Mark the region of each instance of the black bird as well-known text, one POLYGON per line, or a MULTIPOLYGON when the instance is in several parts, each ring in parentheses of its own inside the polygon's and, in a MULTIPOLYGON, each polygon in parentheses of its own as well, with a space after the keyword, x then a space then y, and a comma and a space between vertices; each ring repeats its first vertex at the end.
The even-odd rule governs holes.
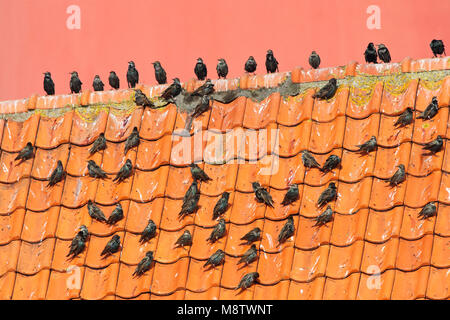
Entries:
POLYGON ((101 167, 96 164, 94 160, 89 160, 88 163, 88 167, 87 165, 89 176, 90 176, 94 178, 99 178, 106 179, 107 177, 106 172, 101 169, 101 167))
POLYGON ((328 205, 325 211, 317 217, 315 218, 316 222, 314 226, 320 226, 324 225, 332 220, 333 212, 330 205, 328 205))
POLYGON ((321 100, 328 100, 332 98, 335 94, 337 90, 337 81, 335 78, 331 78, 328 83, 312 96, 313 98, 317 98, 321 100))
POLYGON ((182 90, 181 84, 179 79, 178 78, 174 78, 172 84, 164 90, 160 97, 167 101, 171 100, 180 94, 182 90))
POLYGON ((367 48, 364 53, 366 63, 377 63, 377 51, 373 43, 371 42, 370 42, 367 47, 367 48))
POLYGON ((141 234, 140 242, 143 243, 148 241, 154 237, 155 237, 156 233, 156 225, 152 219, 149 219, 147 226, 145 228, 141 234))
POLYGON ((106 218, 104 214, 100 208, 94 203, 93 204, 92 200, 89 200, 87 205, 88 211, 89 214, 91 218, 96 220, 100 222, 107 222, 106 218))
POLYGON ((55 93, 55 86, 51 76, 51 73, 49 72, 45 72, 44 75, 44 79, 43 83, 44 89, 48 96, 49 95, 54 95, 55 93))
POLYGON ((206 96, 202 96, 200 101, 198 105, 194 108, 193 112, 187 116, 185 126, 185 131, 190 132, 193 120, 198 117, 202 115, 205 112, 209 110, 210 106, 210 102, 211 98, 210 97, 205 95, 206 96))
POLYGON ((203 62, 202 58, 198 58, 194 70, 195 75, 197 76, 198 80, 205 80, 205 79, 207 76, 207 68, 205 64, 203 62))
POLYGON ((155 77, 159 85, 160 84, 166 84, 167 82, 167 77, 166 73, 164 69, 159 61, 156 61, 152 63, 154 67, 155 73, 155 77))
POLYGON ((358 149, 358 153, 359 152, 367 154, 377 149, 377 141, 375 136, 372 136, 368 141, 360 145, 357 145, 358 149))
POLYGON ((25 147, 21 150, 15 159, 16 160, 27 161, 25 160, 31 159, 34 155, 34 150, 33 146, 31 142, 28 142, 25 147))
POLYGON ((403 182, 406 178, 405 167, 403 164, 401 164, 397 166, 399 168, 389 180, 389 183, 391 187, 396 186, 403 182))
POLYGON ((123 211, 123 209, 120 203, 118 203, 108 219, 106 223, 110 225, 113 225, 124 218, 123 211))
POLYGON ((278 72, 278 62, 274 56, 273 53, 273 51, 269 49, 267 52, 266 57, 266 62, 265 62, 267 73, 271 73, 278 72))
POLYGON ((283 201, 280 203, 284 206, 289 205, 299 199, 299 192, 298 185, 293 183, 285 195, 283 201))
POLYGON ((246 251, 240 259, 237 264, 245 263, 246 267, 248 265, 257 259, 258 255, 258 252, 255 244, 252 244, 251 248, 246 251))
POLYGON ((439 134, 436 139, 424 145, 423 149, 426 150, 430 151, 431 154, 434 154, 438 152, 442 149, 443 145, 443 140, 441 136, 439 134))
POLYGON ((241 291, 246 289, 252 286, 253 284, 258 282, 259 274, 258 272, 254 272, 244 275, 240 281, 236 290, 241 289, 241 291))
POLYGON ((226 231, 226 226, 225 221, 224 219, 220 219, 219 222, 214 228, 207 240, 213 243, 215 242, 224 236, 226 231))
POLYGON ((307 168, 316 168, 320 169, 320 165, 319 164, 311 154, 310 152, 306 150, 302 150, 302 159, 303 165, 307 168))
POLYGON ((434 57, 437 57, 439 55, 445 54, 445 48, 444 44, 442 40, 439 40, 433 39, 430 44, 430 47, 434 55, 434 57))
POLYGON ((218 59, 218 63, 216 68, 219 79, 222 78, 224 78, 225 79, 228 73, 228 66, 225 60, 221 58, 222 59, 218 59))
POLYGON ((194 213, 197 210, 198 206, 198 202, 200 197, 200 193, 198 193, 194 195, 194 196, 183 201, 182 208, 179 214, 180 219, 186 215, 194 213))
POLYGON ((378 47, 378 57, 385 63, 389 63, 391 62, 391 58, 390 53, 387 47, 383 44, 379 44, 378 47))
POLYGON ((223 192, 221 197, 216 204, 213 211, 213 220, 215 220, 220 216, 225 213, 228 207, 228 203, 230 194, 229 192, 223 192))
POLYGON ((434 202, 430 202, 426 204, 418 214, 418 217, 422 220, 424 220, 431 217, 436 215, 437 211, 436 203, 434 202))
POLYGON ((184 196, 183 201, 188 201, 186 200, 191 199, 193 198, 199 194, 198 185, 197 179, 196 181, 195 178, 191 185, 186 192, 184 196))
POLYGON ((253 56, 250 56, 246 62, 244 67, 246 72, 250 73, 254 73, 256 71, 257 65, 257 64, 253 56))
POLYGON ((433 118, 438 112, 438 102, 437 97, 434 96, 431 102, 423 112, 418 116, 417 115, 417 119, 421 119, 428 120, 433 118))
POLYGON ((151 265, 153 261, 153 251, 148 251, 145 256, 138 264, 133 274, 133 276, 141 276, 150 269, 151 265))
POLYGON ((114 235, 106 245, 101 254, 105 258, 117 252, 120 248, 120 236, 118 235, 114 235))
POLYGON ((190 168, 191 174, 194 180, 200 181, 203 182, 207 182, 211 180, 212 180, 197 164, 193 163, 191 163, 190 168))
POLYGON ((61 160, 59 160, 58 159, 57 166, 53 172, 52 173, 49 179, 49 183, 48 183, 47 187, 50 187, 55 185, 59 182, 62 181, 66 174, 66 173, 63 167, 61 160))
POLYGON ((94 91, 104 91, 104 84, 100 78, 99 75, 95 75, 93 82, 93 87, 94 91))
POLYGON ((213 267, 214 268, 218 266, 223 263, 225 257, 225 253, 223 250, 219 249, 214 253, 210 257, 206 262, 203 267, 207 267, 209 265, 213 267))
POLYGON ((413 113, 412 108, 408 107, 407 108, 399 117, 395 123, 394 126, 403 127, 408 125, 412 123, 413 121, 413 113))
POLYGON ((312 51, 312 52, 309 58, 309 62, 310 66, 314 69, 317 69, 320 65, 321 61, 320 56, 315 52, 317 51, 312 51))
POLYGON ((214 85, 211 81, 210 79, 207 79, 204 84, 191 93, 191 96, 203 96, 212 94, 215 90, 214 89, 214 85))
POLYGON ((126 155, 129 150, 133 148, 138 146, 140 142, 139 136, 139 132, 137 127, 134 127, 131 134, 130 135, 126 140, 124 150, 124 154, 126 155))
POLYGON ((264 203, 269 206, 273 208, 274 206, 273 207, 274 202, 271 196, 268 191, 257 182, 253 182, 252 185, 256 198, 258 201, 259 202, 264 203))
POLYGON ((330 182, 329 186, 322 192, 318 199, 317 204, 318 207, 321 207, 331 201, 336 199, 337 197, 337 190, 336 186, 334 182, 330 182))
POLYGON ((154 106, 153 104, 147 96, 139 89, 134 89, 135 93, 134 101, 137 106, 148 107, 152 108, 154 106))
POLYGON ((175 244, 175 247, 182 246, 180 247, 188 246, 192 245, 192 237, 190 232, 188 231, 190 230, 185 230, 183 234, 179 237, 175 244))
POLYGON ((70 86, 71 94, 75 93, 78 94, 81 90, 82 83, 79 78, 78 74, 75 70, 74 72, 71 72, 70 86))
POLYGON ((293 235, 295 230, 294 221, 293 216, 289 216, 286 223, 285 224, 282 228, 278 236, 278 243, 281 244, 283 243, 293 235))
POLYGON ((128 64, 127 76, 128 88, 134 88, 139 81, 139 74, 135 66, 135 63, 132 61, 131 60, 128 64))
POLYGON ((89 151, 89 152, 91 155, 99 151, 106 149, 106 140, 104 136, 104 135, 103 131, 99 136, 94 142, 92 146, 89 151))
POLYGON ((118 181, 118 183, 119 183, 131 176, 133 167, 132 163, 130 159, 127 159, 126 162, 119 171, 113 181, 118 181))
POLYGON ((245 240, 247 245, 259 240, 261 236, 261 229, 257 227, 256 227, 243 236, 240 240, 245 240))
POLYGON ((80 226, 80 229, 73 239, 70 245, 70 249, 69 252, 66 257, 70 257, 70 255, 72 259, 76 257, 81 253, 82 253, 86 246, 86 242, 88 238, 89 234, 87 227, 84 225, 80 226))
POLYGON ((340 157, 336 155, 330 155, 327 159, 320 171, 324 173, 327 173, 338 167, 340 165, 341 161, 340 157))
POLYGON ((108 79, 109 81, 110 86, 116 90, 120 88, 120 80, 115 72, 116 71, 110 71, 110 74, 108 79))

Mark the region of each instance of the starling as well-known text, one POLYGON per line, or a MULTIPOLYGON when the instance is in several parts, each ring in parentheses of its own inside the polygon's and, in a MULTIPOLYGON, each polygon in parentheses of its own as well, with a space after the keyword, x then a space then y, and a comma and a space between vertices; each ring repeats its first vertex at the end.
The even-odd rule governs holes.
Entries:
POLYGON ((114 235, 109 241, 106 245, 101 254, 105 258, 117 252, 120 248, 120 236, 118 235, 114 235))
POLYGON ((110 74, 108 79, 109 81, 110 86, 116 90, 120 88, 120 80, 115 72, 116 71, 110 71, 110 74))
POLYGON ((367 48, 364 53, 366 63, 377 63, 377 51, 373 43, 371 42, 370 42, 367 47, 367 48))
POLYGON ((155 72, 155 77, 159 85, 168 83, 167 82, 167 78, 166 73, 164 69, 159 61, 154 61, 153 64, 155 72))
POLYGON ((444 44, 442 40, 439 40, 433 39, 430 44, 430 47, 434 55, 434 57, 437 57, 439 55, 445 54, 445 48, 444 44))
POLYGON ((317 69, 320 65, 321 60, 319 55, 315 52, 317 51, 312 51, 312 52, 309 58, 309 62, 310 66, 314 69, 317 69))
POLYGON ((215 242, 224 236, 226 231, 226 227, 225 220, 221 218, 219 221, 219 222, 214 228, 209 237, 207 240, 213 243, 215 242))
POLYGON ((104 136, 104 133, 100 133, 99 137, 95 140, 91 148, 90 148, 89 152, 91 155, 99 151, 106 149, 106 140, 104 136))
POLYGON ((323 100, 328 100, 332 98, 335 94, 337 90, 337 82, 335 78, 331 78, 328 83, 312 96, 313 98, 317 98, 323 100))
POLYGON ((205 64, 203 62, 202 58, 198 58, 194 70, 195 75, 197 76, 198 80, 205 80, 205 79, 207 76, 207 68, 205 64))
POLYGON ((70 257, 70 255, 72 259, 76 257, 84 250, 86 246, 86 242, 89 235, 88 228, 84 225, 80 226, 80 229, 73 239, 70 245, 70 249, 69 252, 66 257, 70 257))
POLYGON ((181 84, 179 79, 178 78, 174 78, 172 84, 164 90, 160 97, 167 101, 168 101, 174 98, 180 94, 182 90, 181 84))
POLYGON ((27 161, 25 160, 31 159, 34 155, 33 149, 34 150, 33 146, 31 142, 28 142, 25 147, 21 150, 15 159, 16 160, 27 161))
POLYGON ((378 57, 385 63, 389 63, 391 62, 391 58, 390 53, 387 47, 383 44, 379 44, 378 47, 378 57))
POLYGON ((225 253, 223 250, 219 249, 214 253, 210 257, 206 262, 203 267, 207 267, 209 265, 213 267, 213 268, 218 266, 222 263, 223 263, 225 257, 225 253))
POLYGON ((436 215, 437 210, 435 202, 430 202, 426 204, 418 214, 418 217, 422 220, 429 218, 436 215))
POLYGON ((107 177, 106 172, 101 169, 101 167, 96 164, 94 160, 89 160, 88 163, 88 167, 87 165, 89 176, 90 176, 94 178, 99 178, 106 179, 107 177))
POLYGON ((330 205, 328 205, 325 211, 317 217, 315 218, 316 222, 314 226, 320 226, 324 225, 332 220, 333 212, 330 205))
POLYGON ((93 87, 94 91, 104 91, 104 84, 101 80, 99 76, 100 75, 95 75, 93 82, 93 87))
POLYGON ((245 65, 245 71, 249 73, 254 73, 256 71, 257 65, 257 64, 253 56, 250 56, 246 62, 245 65))
POLYGON ((368 141, 360 145, 357 145, 358 149, 359 147, 358 152, 359 152, 367 154, 375 150, 377 146, 377 141, 375 136, 372 136, 368 141))
POLYGON ((273 205, 274 203, 272 198, 268 191, 257 182, 253 182, 252 185, 256 198, 258 201, 259 202, 264 203, 269 206, 273 208, 274 207, 273 205))
POLYGON ((228 203, 230 194, 229 192, 223 192, 221 197, 216 204, 213 211, 213 220, 215 220, 220 216, 225 213, 228 207, 228 203))
POLYGON ((278 72, 278 62, 274 56, 272 50, 269 49, 267 52, 266 57, 266 62, 265 62, 267 73, 271 73, 278 72))
POLYGON ((104 214, 98 206, 90 200, 89 200, 87 205, 88 211, 89 214, 91 218, 96 220, 100 222, 107 222, 106 218, 104 214))
POLYGON ((341 161, 340 157, 336 155, 330 155, 327 159, 320 171, 324 173, 327 173, 338 167, 340 165, 341 161))
POLYGON ((258 272, 251 272, 253 273, 249 273, 243 276, 239 283, 237 288, 235 289, 237 290, 239 289, 244 290, 248 288, 255 283, 258 282, 259 274, 258 272))
POLYGON ((219 79, 222 78, 224 78, 225 79, 228 73, 228 66, 225 60, 221 58, 222 59, 218 59, 218 63, 216 68, 219 79))
POLYGON ((118 203, 108 219, 106 223, 110 225, 113 225, 124 218, 123 211, 123 209, 120 203, 118 203))
POLYGON ((255 244, 252 244, 251 248, 246 251, 240 259, 237 264, 245 263, 246 267, 248 265, 257 259, 258 255, 258 252, 255 244))
POLYGON ((309 151, 305 150, 303 150, 302 153, 302 161, 305 167, 308 168, 316 168, 320 169, 320 165, 319 164, 311 154, 309 151))
POLYGON ((192 198, 190 198, 184 201, 183 202, 181 210, 179 213, 179 217, 182 218, 186 215, 194 213, 197 210, 198 206, 198 202, 200 197, 200 193, 199 193, 192 198))
POLYGON ((183 234, 179 237, 175 244, 175 247, 181 246, 182 247, 192 245, 192 237, 190 232, 188 231, 190 230, 185 230, 183 234))
POLYGON ((280 203, 284 206, 289 205, 299 199, 299 192, 298 185, 293 183, 285 195, 283 201, 280 203))
POLYGON ((139 132, 137 127, 134 127, 131 134, 130 135, 126 140, 124 150, 124 154, 126 155, 129 150, 133 148, 138 146, 140 142, 139 136, 139 132))
POLYGON ((153 261, 153 251, 148 251, 145 256, 138 264, 133 274, 133 276, 141 276, 150 269, 151 265, 153 261))
POLYGON ((286 223, 285 224, 282 228, 278 236, 278 243, 281 244, 285 242, 288 239, 294 234, 295 228, 294 223, 293 216, 289 216, 286 223))
POLYGON ((436 139, 424 145, 423 149, 426 150, 430 151, 431 154, 434 154, 438 152, 442 149, 443 145, 443 140, 441 136, 439 134, 436 139))
POLYGON ((421 119, 428 120, 433 118, 438 112, 438 102, 437 97, 434 96, 431 102, 423 112, 418 116, 417 115, 417 119, 421 119))
POLYGON ((401 114, 397 120, 394 125, 395 126, 403 127, 408 125, 412 123, 413 121, 413 112, 411 108, 410 107, 406 107, 408 108, 401 114))
POLYGON ((129 61, 128 64, 127 76, 128 88, 135 88, 136 85, 139 81, 139 74, 135 66, 135 64, 133 61, 129 61))
POLYGON ((55 93, 55 86, 53 81, 51 77, 51 73, 49 72, 45 72, 44 75, 44 79, 43 83, 44 89, 48 96, 49 95, 54 95, 55 93))
POLYGON ((261 229, 257 227, 256 227, 244 235, 240 240, 245 240, 247 245, 259 240, 261 236, 261 229))
POLYGON ((119 183, 131 176, 133 167, 132 163, 130 159, 127 159, 126 162, 119 171, 113 181, 118 181, 118 183, 119 183))
POLYGON ((211 81, 210 79, 207 79, 204 84, 191 93, 191 96, 203 96, 212 94, 215 90, 214 89, 214 85, 211 81))
POLYGON ((58 160, 57 165, 57 166, 53 172, 52 173, 49 179, 49 183, 48 183, 47 187, 50 187, 55 185, 59 182, 65 177, 66 173, 64 170, 61 160, 58 160))
POLYGON ((186 200, 191 199, 193 198, 199 194, 198 185, 197 179, 196 181, 195 178, 191 185, 186 192, 184 196, 183 201, 188 201, 186 200))
POLYGON ((155 237, 156 233, 156 225, 152 219, 149 219, 147 226, 146 226, 141 235, 140 242, 143 243, 148 241, 154 237, 155 237))
POLYGON ((191 174, 194 180, 200 181, 203 182, 203 181, 206 182, 212 180, 197 164, 193 163, 191 163, 190 168, 191 174))
POLYGON ((71 93, 71 94, 75 93, 78 94, 81 90, 82 83, 79 78, 78 73, 75 71, 71 73, 70 85, 71 93))
POLYGON ((154 106, 153 104, 147 96, 139 89, 135 89, 135 95, 134 99, 135 103, 137 106, 148 107, 152 108, 154 106))
POLYGON ((399 168, 389 180, 389 183, 391 187, 396 186, 403 182, 406 178, 405 167, 403 164, 401 164, 397 166, 399 168))
POLYGON ((317 204, 318 207, 321 207, 331 201, 336 199, 337 197, 337 190, 336 186, 334 182, 330 182, 329 186, 322 192, 318 199, 317 204))

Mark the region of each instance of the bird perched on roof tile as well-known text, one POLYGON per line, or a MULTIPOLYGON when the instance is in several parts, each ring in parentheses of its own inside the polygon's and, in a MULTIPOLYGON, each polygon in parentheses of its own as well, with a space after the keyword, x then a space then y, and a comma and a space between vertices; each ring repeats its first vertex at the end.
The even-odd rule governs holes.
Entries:
POLYGON ((158 84, 166 84, 167 82, 167 78, 166 73, 164 69, 159 61, 156 61, 152 63, 154 67, 155 73, 155 79, 157 80, 158 84))
POLYGON ((423 149, 426 150, 427 150, 432 154, 434 154, 442 150, 443 146, 443 140, 441 136, 439 134, 436 139, 424 145, 423 149))
POLYGON ((116 207, 115 208, 106 222, 107 224, 112 225, 113 225, 124 218, 123 209, 120 203, 117 203, 116 207))
POLYGON ((321 61, 320 56, 315 52, 317 51, 312 51, 312 52, 309 58, 309 62, 310 66, 314 69, 317 69, 320 65, 321 61))
POLYGON ((218 58, 218 63, 216 68, 219 79, 222 78, 224 78, 225 79, 228 73, 228 66, 225 60, 221 58, 219 60, 218 58))
POLYGON ((324 225, 332 220, 333 212, 330 205, 328 205, 325 211, 317 217, 315 218, 316 222, 314 226, 320 226, 324 225))
POLYGON ((378 57, 385 63, 389 63, 391 62, 391 58, 390 53, 387 47, 383 44, 379 44, 378 47, 378 57))
POLYGON ((137 127, 134 127, 131 134, 130 134, 126 140, 124 150, 124 154, 126 155, 130 149, 131 149, 138 146, 140 142, 139 136, 139 132, 137 127))
POLYGON ((303 165, 307 168, 316 168, 320 169, 320 165, 319 164, 311 154, 310 152, 306 150, 302 150, 302 159, 303 165))
POLYGON ((253 73, 255 72, 257 68, 257 64, 253 56, 250 56, 246 62, 244 68, 247 73, 253 73))
POLYGON ((197 181, 195 179, 184 196, 181 210, 179 213, 179 217, 182 218, 186 215, 194 213, 197 210, 198 206, 198 202, 200 197, 200 193, 198 189, 197 181))
POLYGON ((51 73, 49 72, 45 72, 44 75, 44 79, 43 83, 44 91, 45 91, 47 95, 54 95, 55 93, 55 85, 53 79, 52 81, 51 73))
POLYGON ((21 162, 25 161, 29 159, 33 158, 34 154, 34 150, 33 146, 31 142, 28 142, 26 145, 19 153, 16 157, 15 160, 21 160, 21 162))
POLYGON ((431 217, 436 215, 437 211, 436 203, 434 202, 430 202, 426 204, 418 214, 418 217, 422 220, 424 220, 431 217))
POLYGON ((339 156, 335 155, 330 155, 325 162, 323 166, 320 170, 321 172, 326 173, 330 172, 331 171, 339 166, 341 162, 341 158, 339 156))
POLYGON ((334 97, 335 94, 337 90, 337 81, 335 78, 331 78, 326 85, 322 87, 319 91, 315 93, 312 97, 321 100, 328 100, 334 97))
POLYGON ((110 74, 108 80, 111 87, 117 90, 118 89, 120 88, 120 80, 115 72, 116 71, 110 71, 110 74))
POLYGON ((95 75, 93 82, 93 87, 94 91, 104 91, 104 84, 100 78, 99 75, 95 75))
POLYGON ((153 261, 153 251, 148 251, 145 256, 138 264, 133 274, 133 276, 137 276, 137 277, 141 276, 150 269, 151 265, 153 261))
POLYGON ((258 272, 251 272, 253 273, 249 273, 243 276, 238 285, 236 289, 236 290, 241 289, 241 291, 242 291, 249 288, 250 287, 254 284, 258 282, 259 274, 258 272))
POLYGON ((105 216, 101 209, 94 203, 93 204, 92 200, 88 200, 87 209, 88 207, 88 212, 91 218, 100 222, 105 222, 107 221, 105 216))
POLYGON ((139 73, 135 66, 135 63, 132 61, 128 62, 127 78, 128 88, 135 88, 136 85, 139 81, 139 73))
POLYGON ((79 78, 78 74, 76 71, 72 71, 74 72, 71 72, 70 86, 71 94, 75 93, 78 94, 81 90, 82 83, 79 78))
POLYGON ((293 235, 295 231, 294 221, 293 216, 289 216, 286 223, 285 224, 282 228, 278 236, 278 243, 281 244, 283 243, 293 235))
POLYGON ((89 151, 89 152, 91 155, 99 151, 106 149, 106 140, 104 136, 104 134, 103 132, 99 134, 99 136, 94 142, 92 146, 89 151))
POLYGON ((204 84, 203 84, 198 88, 191 93, 191 96, 203 96, 212 94, 215 91, 214 86, 214 85, 210 79, 207 79, 204 84))
POLYGON ((269 49, 266 54, 266 60, 265 62, 267 73, 272 73, 277 72, 279 71, 278 67, 278 63, 279 64, 277 60, 274 56, 273 51, 269 49))
POLYGON ((175 247, 179 247, 180 246, 184 248, 184 246, 188 246, 192 245, 192 237, 190 232, 188 231, 190 230, 185 230, 183 234, 178 238, 175 244, 175 247))
POLYGON ((140 241, 142 243, 144 243, 148 241, 156 236, 156 230, 157 228, 155 222, 151 219, 149 219, 147 226, 146 226, 141 234, 140 241))
POLYGON ((222 217, 214 228, 207 240, 213 243, 215 242, 224 236, 226 231, 226 226, 225 221, 222 217))
POLYGON ((359 152, 367 154, 377 149, 377 141, 375 136, 372 136, 368 141, 360 145, 357 145, 358 149, 358 153, 359 152))
POLYGON ((264 203, 269 206, 273 208, 274 201, 268 191, 257 182, 253 182, 252 185, 257 201, 261 203, 264 203))
POLYGON ((134 97, 135 104, 138 106, 146 107, 150 107, 150 108, 154 107, 154 105, 148 97, 139 89, 134 89, 135 94, 134 97))
POLYGON ((197 61, 197 62, 194 68, 194 72, 197 77, 198 80, 204 80, 207 76, 207 68, 205 64, 203 62, 202 58, 198 58, 197 61))
POLYGON ((194 180, 186 192, 183 199, 185 201, 194 197, 198 194, 199 194, 198 183, 196 179, 194 179, 194 180))
POLYGON ((204 113, 209 110, 211 97, 205 95, 201 97, 200 101, 195 107, 192 113, 187 116, 186 121, 185 127, 186 133, 189 133, 191 129, 192 123, 194 119, 200 116, 204 113))
POLYGON ((182 89, 180 81, 178 78, 174 78, 172 84, 164 90, 160 97, 167 101, 170 101, 181 93, 182 89))
POLYGON ((433 39, 430 44, 430 47, 434 55, 434 57, 437 57, 439 55, 445 54, 445 48, 444 44, 442 40, 439 40, 433 39))
POLYGON ((403 182, 406 178, 405 167, 403 164, 401 164, 397 166, 399 168, 389 180, 389 183, 391 187, 396 186, 403 182))
POLYGON ((421 119, 428 120, 433 118, 438 112, 438 101, 436 96, 435 96, 431 98, 433 99, 432 100, 425 110, 417 116, 417 119, 421 119))
POLYGON ((229 192, 223 192, 221 197, 216 204, 213 210, 213 220, 215 220, 220 216, 225 213, 228 207, 228 203, 230 194, 229 192))
POLYGON ((89 160, 87 165, 88 171, 89 176, 96 178, 106 179, 107 177, 106 172, 101 169, 101 167, 96 164, 94 160, 89 160))
POLYGON ((413 121, 413 113, 412 108, 408 107, 407 107, 405 111, 401 114, 395 123, 394 126, 399 127, 403 127, 408 125, 412 123, 413 121))
POLYGON ((239 239, 247 242, 245 243, 247 245, 259 240, 261 236, 261 230, 258 226, 247 233, 242 237, 239 239))
POLYGON ((218 266, 224 262, 225 254, 224 250, 218 249, 215 253, 210 256, 206 262, 203 267, 211 266, 214 268, 218 266))
POLYGON ((317 204, 318 207, 321 207, 329 202, 330 202, 336 199, 337 197, 337 190, 336 186, 334 182, 330 182, 328 187, 322 192, 318 199, 317 204))
POLYGON ((101 253, 101 257, 102 256, 105 258, 119 251, 121 245, 120 240, 120 236, 118 235, 114 235, 108 242, 105 247, 101 253))
POLYGON ((80 226, 80 227, 78 232, 73 239, 70 245, 70 249, 69 252, 66 257, 71 257, 71 259, 75 258, 76 257, 81 253, 82 253, 86 246, 86 242, 88 238, 89 234, 87 227, 84 225, 80 226))
POLYGON ((118 181, 118 183, 122 182, 123 181, 132 175, 132 171, 133 167, 132 163, 130 159, 127 159, 125 163, 119 171, 115 178, 114 177, 113 181, 118 181))
POLYGON ((364 53, 366 63, 377 63, 377 51, 373 43, 371 42, 370 42, 367 47, 367 48, 364 53))
POLYGON ((207 182, 211 180, 212 180, 197 164, 193 163, 191 163, 190 166, 190 171, 193 178, 195 180, 203 182, 207 182))
POLYGON ((291 204, 299 199, 299 192, 298 185, 296 184, 292 184, 289 189, 285 195, 283 200, 281 203, 281 205, 285 206, 291 204))
POLYGON ((254 261, 258 258, 258 252, 255 244, 252 244, 252 245, 243 255, 238 262, 237 265, 244 263, 245 265, 246 266, 253 262, 254 261))
POLYGON ((59 182, 63 180, 66 174, 66 173, 63 167, 61 160, 58 160, 57 165, 57 166, 50 176, 49 181, 47 187, 50 187, 55 185, 59 182))

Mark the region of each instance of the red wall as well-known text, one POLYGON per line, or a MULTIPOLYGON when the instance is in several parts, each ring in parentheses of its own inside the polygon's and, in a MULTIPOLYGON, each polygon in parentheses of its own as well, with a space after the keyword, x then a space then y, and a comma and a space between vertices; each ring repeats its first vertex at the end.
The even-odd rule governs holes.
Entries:
POLYGON ((99 74, 106 84, 109 70, 116 70, 124 87, 127 62, 131 59, 135 61, 143 83, 155 84, 152 62, 157 59, 161 61, 170 79, 177 76, 183 81, 192 77, 196 58, 202 56, 207 64, 210 77, 215 78, 217 58, 224 57, 229 65, 231 77, 241 75, 244 63, 250 54, 258 61, 258 72, 264 72, 265 51, 271 47, 280 63, 280 71, 287 71, 296 66, 307 66, 307 58, 312 50, 316 50, 322 58, 322 66, 343 65, 352 60, 363 62, 363 53, 368 42, 383 42, 390 50, 393 61, 400 61, 406 56, 417 58, 432 57, 429 44, 432 38, 443 39, 450 53, 450 0, 303 0, 182 0, 153 0, 0 0, 0 36, 2 47, 0 51, 0 100, 28 97, 33 93, 44 94, 42 86, 43 72, 50 71, 55 81, 57 94, 69 92, 69 72, 75 70, 79 72, 84 88, 91 88, 94 75, 99 74), (66 26, 67 15, 66 8, 74 4, 81 8, 81 30, 69 30, 66 26), (370 4, 380 7, 381 30, 369 30, 366 25, 369 14, 365 12, 370 4))

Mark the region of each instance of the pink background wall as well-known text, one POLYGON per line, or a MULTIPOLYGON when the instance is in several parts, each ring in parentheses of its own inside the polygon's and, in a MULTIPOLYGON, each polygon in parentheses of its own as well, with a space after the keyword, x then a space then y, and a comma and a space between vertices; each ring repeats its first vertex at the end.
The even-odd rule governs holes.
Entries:
POLYGON ((121 79, 121 88, 126 85, 125 75, 128 61, 134 60, 141 76, 140 83, 155 84, 152 61, 159 59, 167 71, 169 80, 177 75, 183 82, 192 77, 196 57, 203 56, 211 78, 216 78, 215 66, 219 57, 227 59, 230 70, 229 77, 239 76, 243 71, 243 66, 249 55, 253 55, 258 63, 257 73, 265 72, 264 62, 266 49, 272 48, 280 64, 280 71, 288 71, 297 66, 308 67, 307 58, 312 50, 316 50, 322 58, 322 66, 344 65, 351 60, 363 62, 363 53, 369 41, 386 44, 390 50, 393 61, 401 61, 406 55, 415 58, 432 57, 429 45, 432 38, 443 39, 450 53, 450 0, 343 0, 337 1, 301 0, 165 0, 38 0, 0 0, 0 37, 2 45, 0 52, 0 100, 23 98, 35 93, 44 94, 42 86, 43 77, 42 72, 51 71, 56 85, 56 94, 69 93, 69 72, 75 70, 79 72, 84 89, 91 88, 94 75, 98 73, 106 84, 109 70, 115 70, 121 79), (71 4, 81 8, 81 29, 71 30, 67 28, 66 22, 70 15, 66 11, 71 4), (370 15, 366 11, 371 4, 380 7, 381 29, 370 30, 366 24, 370 15))

